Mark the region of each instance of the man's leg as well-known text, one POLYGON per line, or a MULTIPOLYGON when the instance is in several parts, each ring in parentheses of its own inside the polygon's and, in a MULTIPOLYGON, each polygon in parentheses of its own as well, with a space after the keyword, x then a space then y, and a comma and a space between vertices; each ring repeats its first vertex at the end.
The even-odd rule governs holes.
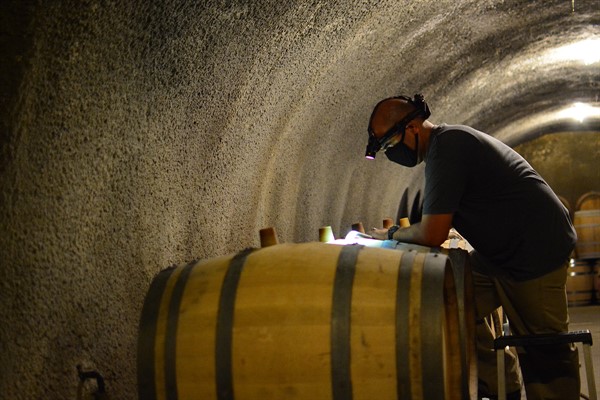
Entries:
MULTIPOLYGON (((497 396, 498 391, 497 386, 497 379, 496 354, 493 348, 493 342, 496 336, 495 331, 490 324, 490 314, 494 311, 501 305, 499 297, 496 292, 496 286, 491 278, 485 275, 473 271, 474 292, 476 315, 476 340, 478 364, 478 378, 480 391, 489 395, 497 396)), ((521 386, 519 378, 517 357, 513 350, 509 349, 505 354, 505 373, 507 385, 507 393, 511 393, 520 392, 521 386)))
MULTIPOLYGON (((567 263, 555 271, 536 279, 520 282, 497 278, 493 279, 501 304, 508 317, 512 333, 516 335, 523 335, 564 332, 568 332, 568 313, 565 287, 567 263)), ((575 346, 567 344, 562 346, 531 347, 524 349, 519 349, 519 360, 528 400, 548 399, 566 400, 579 399, 580 387, 578 354, 575 346)))

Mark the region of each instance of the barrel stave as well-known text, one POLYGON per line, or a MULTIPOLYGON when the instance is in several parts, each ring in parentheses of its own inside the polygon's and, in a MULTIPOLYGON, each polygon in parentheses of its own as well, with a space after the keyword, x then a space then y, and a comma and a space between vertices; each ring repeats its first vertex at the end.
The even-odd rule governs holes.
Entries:
POLYGON ((236 398, 247 398, 275 399, 291 393, 300 398, 327 398, 330 392, 329 336, 330 332, 332 290, 336 264, 340 250, 324 244, 309 251, 301 246, 284 244, 263 249, 249 257, 239 284, 236 302, 233 349, 233 370, 236 398))

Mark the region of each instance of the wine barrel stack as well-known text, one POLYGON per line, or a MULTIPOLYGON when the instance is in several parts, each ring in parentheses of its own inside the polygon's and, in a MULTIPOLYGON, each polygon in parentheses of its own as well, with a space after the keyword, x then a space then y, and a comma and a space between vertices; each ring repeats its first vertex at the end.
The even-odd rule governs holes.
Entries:
POLYGON ((472 399, 475 395, 474 327, 465 321, 472 319, 472 290, 464 285, 467 258, 460 249, 448 254, 368 247, 360 244, 338 245, 320 242, 281 244, 275 238, 259 249, 248 249, 235 254, 165 269, 154 278, 146 296, 140 322, 138 345, 138 390, 140 399, 315 399, 472 399))
POLYGON ((576 210, 573 214, 573 221, 578 237, 573 259, 571 259, 567 284, 567 295, 570 306, 584 306, 598 303, 600 299, 600 192, 590 192, 581 196, 577 201, 576 210))

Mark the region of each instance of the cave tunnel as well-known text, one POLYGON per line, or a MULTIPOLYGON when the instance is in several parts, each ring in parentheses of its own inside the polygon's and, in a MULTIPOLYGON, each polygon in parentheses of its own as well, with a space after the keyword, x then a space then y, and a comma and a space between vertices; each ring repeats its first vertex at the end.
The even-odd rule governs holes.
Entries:
POLYGON ((138 321, 144 297, 154 275, 167 266, 228 254, 259 245, 259 229, 274 226, 281 242, 316 242, 321 226, 331 226, 336 237, 344 236, 358 220, 369 228, 409 210, 417 216, 422 184, 423 166, 407 170, 379 156, 375 161, 364 160, 369 114, 379 100, 393 95, 423 93, 432 111, 431 121, 470 125, 503 141, 521 153, 573 209, 584 193, 600 190, 600 8, 598 0, 425 0, 403 1, 298 0, 249 2, 240 0, 88 1, 4 1, 0 6, 1 33, 0 240, 0 397, 8 399, 73 398, 79 383, 75 366, 102 371, 113 398, 136 398, 136 346, 138 321))

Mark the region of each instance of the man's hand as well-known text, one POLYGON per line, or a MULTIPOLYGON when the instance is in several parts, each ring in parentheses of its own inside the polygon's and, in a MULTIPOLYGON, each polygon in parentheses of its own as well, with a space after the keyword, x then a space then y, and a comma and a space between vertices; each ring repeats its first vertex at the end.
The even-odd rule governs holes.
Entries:
POLYGON ((388 229, 378 228, 372 228, 371 232, 368 233, 375 239, 382 240, 387 240, 388 238, 388 229))
MULTIPOLYGON (((451 226, 453 214, 424 214, 420 223, 413 224, 408 227, 400 229, 394 233, 394 239, 400 242, 412 243, 430 247, 435 247, 439 246, 447 240, 451 226)), ((388 239, 388 229, 373 228, 370 233, 374 239, 384 240, 388 239)))

